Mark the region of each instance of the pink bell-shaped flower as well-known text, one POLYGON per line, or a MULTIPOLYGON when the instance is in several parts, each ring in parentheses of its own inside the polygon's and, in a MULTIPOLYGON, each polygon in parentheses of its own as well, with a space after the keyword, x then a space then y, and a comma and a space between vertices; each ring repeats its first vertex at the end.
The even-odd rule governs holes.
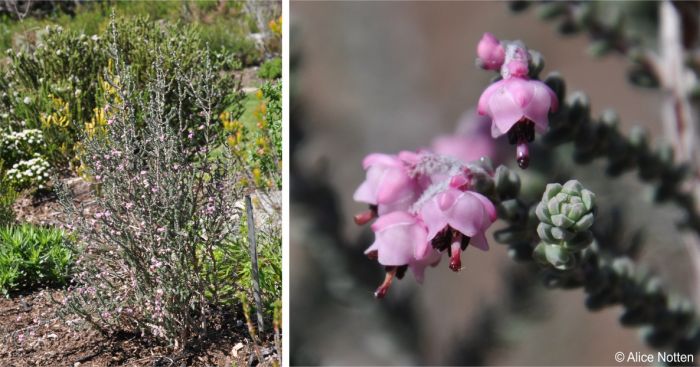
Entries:
POLYGON ((440 260, 440 253, 431 247, 427 239, 427 227, 415 216, 403 211, 395 211, 381 216, 370 226, 375 233, 375 241, 365 252, 369 257, 377 259, 380 264, 384 265, 387 273, 384 282, 380 285, 375 293, 376 298, 382 298, 387 292, 392 282, 394 277, 402 278, 408 268, 412 270, 417 280, 422 283, 425 268, 430 265, 436 265, 440 260))
MULTIPOLYGON (((420 210, 420 215, 428 229, 427 239, 431 242, 432 247, 440 251, 447 250, 450 257, 450 268, 454 271, 459 271, 461 267, 461 252, 470 244, 485 251, 489 248, 485 236, 485 232, 497 217, 495 208, 491 201, 479 193, 461 190, 451 183, 449 188, 437 194, 422 206, 420 210)), ((456 180, 458 186, 461 180, 456 180)))
POLYGON ((419 195, 419 184, 409 175, 409 167, 412 160, 416 159, 415 154, 408 152, 402 152, 398 156, 376 153, 368 155, 363 162, 363 166, 367 173, 365 180, 354 193, 353 200, 370 204, 370 210, 357 215, 354 220, 360 225, 368 222, 376 216, 398 210, 407 210, 419 195))
POLYGON ((539 133, 544 133, 548 126, 548 112, 558 109, 558 100, 553 91, 545 83, 535 80, 529 80, 522 78, 511 78, 498 81, 489 86, 482 94, 479 100, 478 109, 479 114, 486 115, 492 118, 492 126, 491 135, 495 138, 507 133, 517 124, 525 121, 532 122, 535 130, 539 133))
POLYGON ((517 144, 517 160, 520 167, 525 169, 529 164, 529 153, 527 144, 533 140, 536 132, 543 133, 547 130, 549 122, 548 116, 549 112, 555 112, 558 107, 558 100, 556 95, 544 82, 528 79, 528 52, 520 42, 513 42, 506 45, 505 61, 501 69, 503 79, 492 84, 484 91, 480 97, 478 105, 478 113, 492 118, 492 128, 491 133, 494 138, 507 134, 511 144, 517 144))

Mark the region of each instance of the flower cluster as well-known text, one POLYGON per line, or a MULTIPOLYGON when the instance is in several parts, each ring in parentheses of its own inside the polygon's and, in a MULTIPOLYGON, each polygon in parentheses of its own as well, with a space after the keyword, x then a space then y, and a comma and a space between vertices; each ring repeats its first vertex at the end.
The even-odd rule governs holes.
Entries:
POLYGON ((369 204, 369 210, 356 216, 354 221, 360 226, 378 217, 371 227, 375 234, 375 241, 365 252, 369 257, 377 260, 386 270, 385 280, 374 293, 379 298, 385 296, 394 278, 401 279, 409 267, 418 281, 422 283, 425 267, 439 264, 443 253, 447 252, 450 259, 449 268, 456 272, 461 269, 461 254, 470 244, 482 250, 489 250, 484 233, 497 217, 495 207, 486 197, 474 191, 473 183, 476 176, 493 174, 480 165, 467 163, 446 155, 436 154, 428 151, 412 152, 404 151, 397 155, 371 154, 364 159, 363 165, 367 173, 366 179, 355 192, 354 200, 369 204))
POLYGON ((50 164, 40 155, 36 153, 34 158, 27 160, 22 160, 19 162, 12 165, 12 168, 6 171, 7 177, 13 185, 17 188, 37 187, 41 189, 48 180, 49 178, 50 164))
POLYGON ((443 253, 448 252, 450 269, 458 272, 461 268, 461 254, 469 244, 486 251, 488 246, 484 233, 496 219, 496 210, 492 202, 476 190, 476 177, 480 175, 494 176, 490 167, 470 162, 495 154, 493 141, 480 131, 490 124, 492 138, 507 135, 511 144, 517 144, 517 162, 522 169, 529 165, 528 143, 534 139, 535 131, 542 133, 548 128, 548 113, 558 108, 558 98, 547 85, 529 77, 530 55, 521 41, 500 41, 487 32, 479 43, 477 64, 486 69, 500 72, 502 79, 488 87, 480 98, 476 112, 467 112, 461 122, 457 134, 437 137, 429 150, 411 152, 405 151, 395 155, 371 154, 364 159, 363 166, 366 171, 366 179, 355 192, 354 200, 369 204, 369 210, 355 216, 355 221, 359 226, 377 218, 371 227, 375 234, 375 242, 365 251, 368 256, 375 259, 386 268, 387 276, 374 295, 383 298, 394 278, 402 278, 409 267, 420 283, 427 265, 437 265, 443 253))
POLYGON ((510 143, 517 145, 516 157, 519 166, 524 169, 529 166, 529 156, 528 143, 534 140, 535 132, 544 133, 547 129, 549 124, 548 113, 557 111, 558 105, 558 100, 554 92, 545 84, 538 80, 533 80, 529 78, 530 65, 530 55, 524 44, 519 41, 500 41, 489 33, 485 33, 477 47, 477 64, 487 70, 499 71, 502 79, 489 86, 481 95, 478 104, 478 114, 489 116, 492 120, 492 135, 494 138, 507 134, 510 143))
POLYGON ((26 129, 21 131, 12 131, 5 133, 3 133, 0 142, 0 153, 7 163, 14 163, 31 157, 42 149, 44 144, 44 136, 41 130, 35 129, 26 129))

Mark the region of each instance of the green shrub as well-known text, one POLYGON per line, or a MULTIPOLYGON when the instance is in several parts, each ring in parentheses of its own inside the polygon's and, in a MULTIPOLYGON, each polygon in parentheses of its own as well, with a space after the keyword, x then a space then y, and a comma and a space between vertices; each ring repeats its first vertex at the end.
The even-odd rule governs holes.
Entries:
MULTIPOLYGON (((281 299, 282 281, 282 242, 279 230, 272 226, 265 229, 257 229, 256 234, 258 266, 261 294, 266 312, 272 313, 274 303, 281 299)), ((249 299, 253 299, 252 294, 253 285, 252 280, 252 270, 249 246, 247 239, 247 225, 242 224, 241 233, 239 237, 228 245, 222 248, 220 256, 223 262, 219 269, 221 277, 232 276, 238 279, 238 283, 245 292, 249 299), (224 249, 231 252, 224 257, 223 253, 224 249)), ((247 223, 243 219, 240 223, 247 223)), ((234 293, 233 289, 229 290, 234 293)))
POLYGON ((0 291, 6 296, 13 292, 23 290, 29 290, 45 286, 58 286, 65 285, 68 279, 70 270, 73 260, 73 254, 69 248, 65 234, 62 230, 34 226, 29 224, 19 226, 0 228, 0 291))
POLYGON ((84 131, 84 124, 92 119, 97 104, 101 86, 97 79, 108 62, 102 38, 71 31, 66 31, 61 27, 49 27, 39 35, 40 41, 34 49, 19 51, 7 50, 11 60, 7 72, 0 79, 0 88, 13 92, 0 95, 0 123, 5 130, 20 131, 26 129, 40 129, 43 133, 46 144, 46 154, 52 164, 65 165, 73 158, 76 145, 84 131))
MULTIPOLYGON (((83 139, 104 130, 114 114, 108 106, 118 104, 120 98, 115 91, 120 82, 113 74, 113 54, 117 50, 132 72, 137 89, 145 89, 147 82, 155 78, 155 64, 157 59, 168 84, 172 82, 177 70, 187 70, 194 75, 201 75, 202 68, 211 67, 216 77, 210 87, 225 92, 211 107, 216 116, 228 107, 232 111, 244 96, 236 89, 234 80, 224 70, 239 68, 240 64, 227 49, 214 53, 203 47, 197 27, 168 22, 156 23, 145 16, 131 19, 116 19, 111 28, 98 35, 89 36, 76 31, 65 30, 61 27, 49 27, 41 33, 36 48, 20 51, 9 50, 10 64, 6 73, 0 77, 0 89, 7 91, 0 95, 0 128, 11 131, 21 131, 27 129, 40 129, 46 143, 42 156, 52 166, 59 168, 70 167, 81 174, 84 166, 80 163, 83 139), (206 65, 200 61, 213 54, 216 56, 213 63, 206 65)), ((190 98, 178 99, 174 92, 165 96, 166 110, 170 110, 180 104, 184 114, 190 115, 196 102, 190 98)), ((202 117, 192 116, 186 126, 179 127, 184 137, 200 128, 202 117)), ((11 164, 18 164, 20 160, 2 155, 11 164)), ((24 159, 35 159, 33 151, 24 159)))
POLYGON ((256 121, 255 126, 247 126, 234 117, 224 113, 221 118, 229 147, 232 151, 246 167, 250 182, 242 181, 242 185, 251 185, 261 190, 281 189, 282 139, 282 115, 281 82, 268 82, 257 92, 258 105, 252 113, 256 121))
POLYGON ((277 57, 265 62, 261 65, 258 72, 258 76, 261 78, 270 80, 275 79, 281 78, 282 74, 282 62, 281 58, 277 57))

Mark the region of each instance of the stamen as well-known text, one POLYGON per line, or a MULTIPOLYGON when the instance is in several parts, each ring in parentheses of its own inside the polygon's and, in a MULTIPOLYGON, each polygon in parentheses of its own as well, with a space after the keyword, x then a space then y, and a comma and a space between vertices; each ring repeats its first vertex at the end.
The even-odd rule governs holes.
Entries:
POLYGON ((375 205, 370 205, 370 209, 366 211, 358 214, 354 216, 354 220, 357 225, 363 225, 367 223, 378 216, 377 210, 377 206, 375 205))
POLYGON ((437 233, 435 237, 431 242, 433 248, 439 251, 449 250, 449 246, 451 242, 451 230, 449 226, 447 226, 437 233))
POLYGON ((387 272, 385 278, 383 282, 376 290, 374 294, 375 298, 381 299, 385 297, 396 273, 397 269, 396 267, 386 267, 387 272))

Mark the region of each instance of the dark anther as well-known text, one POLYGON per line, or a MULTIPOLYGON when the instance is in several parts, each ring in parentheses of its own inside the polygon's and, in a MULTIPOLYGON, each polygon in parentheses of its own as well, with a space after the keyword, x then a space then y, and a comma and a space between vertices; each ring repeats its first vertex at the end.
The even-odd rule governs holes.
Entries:
POLYGON ((452 237, 451 232, 451 228, 448 226, 438 232, 431 242, 432 247, 441 252, 447 249, 449 251, 450 246, 452 237))
POLYGON ((463 235, 460 243, 462 251, 466 250, 466 249, 469 244, 471 238, 469 236, 463 235))
POLYGON ((519 121, 509 130, 507 134, 509 143, 513 145, 517 144, 524 141, 531 142, 534 140, 535 134, 535 126, 534 122, 524 118, 519 121))
POLYGON ((405 275, 407 271, 408 267, 408 265, 397 266, 396 276, 398 279, 402 279, 405 275))

